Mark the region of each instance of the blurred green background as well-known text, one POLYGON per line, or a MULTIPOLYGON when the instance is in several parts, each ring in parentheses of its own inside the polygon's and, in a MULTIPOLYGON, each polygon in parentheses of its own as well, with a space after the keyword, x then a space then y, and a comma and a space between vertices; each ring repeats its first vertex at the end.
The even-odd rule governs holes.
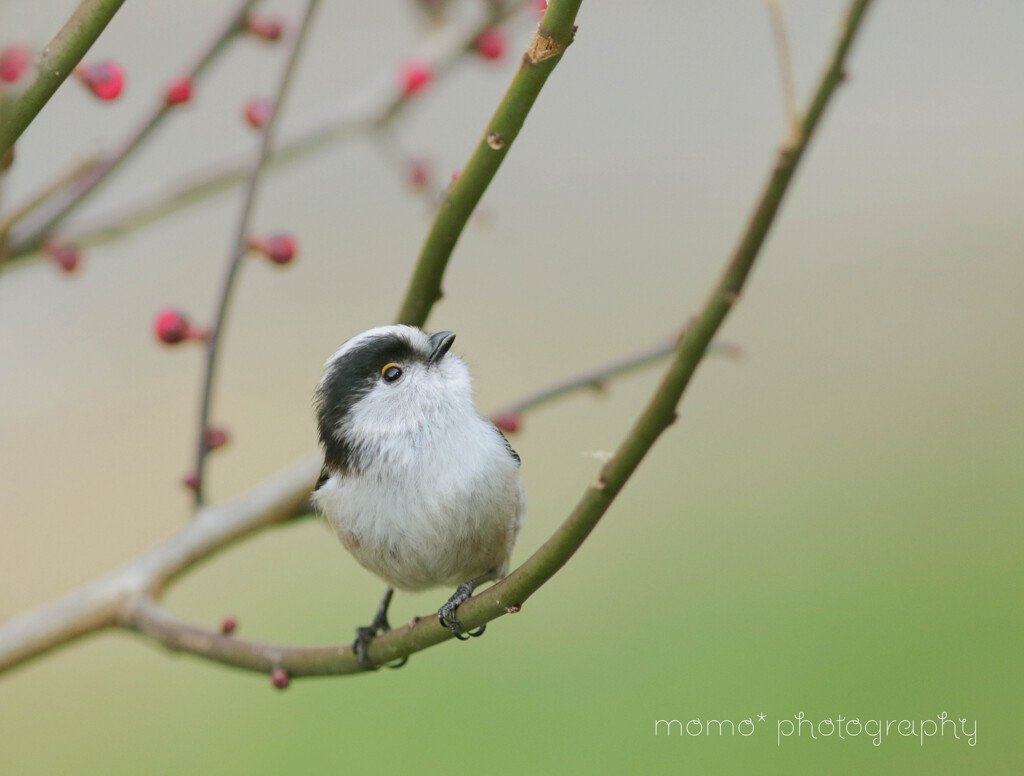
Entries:
MULTIPOLYGON (((745 349, 742 361, 708 360, 685 397, 679 422, 663 437, 579 554, 515 616, 492 623, 485 638, 417 653, 405 669, 349 678, 298 681, 281 694, 265 678, 167 654, 127 634, 103 635, 50 655, 0 679, 0 774, 149 774, 415 771, 650 773, 1019 773, 1021 677, 1024 204, 1024 5, 1014 0, 967 3, 879 0, 853 54, 850 79, 829 110, 743 299, 722 334, 745 349), (778 719, 932 720, 942 714, 977 722, 977 744, 944 738, 776 739, 778 719), (655 719, 756 719, 755 736, 654 737, 655 719)), ((764 3, 659 2, 583 4, 577 41, 557 69, 456 252, 430 327, 457 331, 482 411, 662 339, 697 310, 741 229, 785 130, 775 57, 764 3)), ((122 564, 177 531, 190 515, 178 478, 190 465, 200 366, 198 349, 161 350, 149 334, 154 311, 168 303, 208 317, 239 203, 236 191, 92 252, 73 279, 40 262, 0 274, 0 619, 42 604, 122 564)), ((310 452, 316 444, 309 399, 323 361, 347 336, 394 318, 430 214, 366 138, 272 174, 260 197, 256 228, 296 231, 303 252, 288 271, 247 263, 228 330, 214 418, 231 429, 234 443, 211 462, 212 497, 227 500, 310 452)), ((238 546, 175 586, 167 601, 172 610, 209 625, 232 613, 246 636, 304 644, 346 640, 373 612, 382 584, 358 567, 319 521, 307 521, 238 546)), ((69 81, 22 139, 5 194, 9 205, 83 155, 120 139, 227 12, 230 3, 126 3, 93 51, 123 61, 130 81, 122 101, 100 106, 69 81)), ((592 452, 614 449, 656 382, 656 369, 532 413, 513 443, 522 456, 531 509, 515 558, 523 560, 552 532, 597 471, 592 452)), ((255 139, 239 117, 243 100, 269 91, 284 50, 248 41, 223 58, 189 105, 79 217, 85 223, 212 161, 252 151, 255 139)), ((391 74, 419 35, 409 3, 325 3, 282 128, 287 133, 330 114, 391 74)), ((502 63, 470 61, 424 96, 394 129, 397 148, 433 159, 441 180, 463 164, 531 37, 531 19, 511 24, 512 52, 502 63)), ((831 45, 843 3, 788 2, 797 82, 805 98, 831 45)), ((0 5, 0 40, 45 44, 75 3, 8 0, 0 5)), ((434 610, 449 592, 398 596, 393 622, 434 610)), ((268 6, 294 16, 298 2, 268 6)))

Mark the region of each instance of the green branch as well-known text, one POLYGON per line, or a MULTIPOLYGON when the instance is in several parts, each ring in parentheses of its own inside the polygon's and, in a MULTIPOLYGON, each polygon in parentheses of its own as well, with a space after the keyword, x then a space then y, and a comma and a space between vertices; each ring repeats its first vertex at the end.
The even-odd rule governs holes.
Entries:
POLYGON ((424 325, 433 306, 442 297, 441 282, 450 257, 466 224, 520 131, 531 108, 547 79, 572 41, 575 30, 574 21, 582 0, 552 0, 512 82, 460 176, 447 190, 422 249, 403 303, 397 318, 398 322, 419 326, 424 325))
MULTIPOLYGON (((459 617, 465 628, 471 629, 506 614, 518 612, 524 602, 564 565, 589 535, 662 432, 675 421, 677 405, 721 324, 736 303, 827 103, 843 80, 846 57, 872 0, 854 0, 849 8, 839 42, 807 112, 781 152, 738 245, 703 308, 678 339, 674 358, 656 391, 622 443, 560 527, 529 559, 504 579, 459 606, 459 617)), ((295 648, 236 639, 190 625, 141 599, 125 623, 167 647, 245 669, 266 672, 279 668, 292 676, 345 674, 363 671, 349 645, 295 648)), ((369 646, 369 659, 381 666, 453 637, 432 614, 377 637, 369 646)))
MULTIPOLYGON (((305 509, 308 492, 319 466, 319 458, 313 458, 234 503, 206 510, 178 536, 125 569, 53 605, 0 625, 0 672, 71 640, 114 624, 139 632, 168 648, 240 668, 263 672, 280 669, 292 676, 344 674, 363 671, 348 645, 294 647, 238 639, 188 624, 166 613, 154 601, 172 580, 222 548, 265 527, 287 521, 305 509)), ((737 247, 701 311, 677 340, 672 361, 649 403, 615 453, 553 536, 508 577, 461 605, 459 618, 468 629, 514 611, 562 567, 581 545, 663 431, 674 421, 677 405, 717 331, 737 301, 823 111, 844 77, 845 60, 872 0, 853 0, 832 59, 794 136, 785 144, 737 247)), ((369 658, 381 665, 451 638, 433 613, 375 639, 369 647, 369 658)))
MULTIPOLYGON (((157 101, 150 111, 122 142, 118 148, 81 170, 80 174, 70 177, 60 176, 68 184, 55 190, 52 196, 38 203, 30 211, 33 223, 28 226, 28 234, 19 235, 13 253, 22 253, 39 248, 64 219, 82 205, 93 192, 137 151, 158 127, 178 106, 168 105, 161 92, 157 101)), ((228 43, 242 30, 252 8, 259 0, 242 0, 214 37, 199 54, 193 65, 182 72, 181 77, 194 83, 226 48, 228 43)), ((28 213, 22 213, 19 219, 28 213)))
POLYGON ((83 0, 60 31, 39 55, 34 79, 18 94, 0 103, 0 157, 8 151, 76 66, 110 21, 125 0, 83 0))

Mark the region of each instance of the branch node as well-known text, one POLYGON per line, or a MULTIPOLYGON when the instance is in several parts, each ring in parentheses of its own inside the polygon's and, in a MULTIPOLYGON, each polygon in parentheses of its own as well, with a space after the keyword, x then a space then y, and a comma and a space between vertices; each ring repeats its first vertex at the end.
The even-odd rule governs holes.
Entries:
POLYGON ((508 605, 505 610, 507 614, 515 614, 521 612, 521 605, 508 605))
POLYGON ((523 64, 530 66, 535 65, 562 54, 565 47, 554 40, 546 29, 539 28, 523 57, 523 64))

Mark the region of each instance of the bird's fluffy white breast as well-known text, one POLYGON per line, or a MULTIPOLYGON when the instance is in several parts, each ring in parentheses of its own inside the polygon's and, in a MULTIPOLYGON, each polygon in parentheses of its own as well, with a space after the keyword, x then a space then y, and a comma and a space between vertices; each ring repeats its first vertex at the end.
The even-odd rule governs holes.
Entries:
POLYGON ((447 355, 438 370, 415 366, 404 376, 409 385, 379 385, 359 401, 345 421, 345 434, 362 441, 356 453, 359 464, 350 474, 335 474, 316 492, 315 501, 357 561, 396 587, 413 590, 444 584, 451 585, 489 574, 503 576, 526 507, 518 467, 497 430, 473 409, 469 373, 458 357, 447 355))

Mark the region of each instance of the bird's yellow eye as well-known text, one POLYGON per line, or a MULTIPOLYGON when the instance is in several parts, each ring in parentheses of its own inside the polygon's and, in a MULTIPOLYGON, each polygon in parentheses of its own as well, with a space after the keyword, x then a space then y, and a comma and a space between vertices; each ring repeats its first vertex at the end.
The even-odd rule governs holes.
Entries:
POLYGON ((383 378, 385 382, 392 383, 396 382, 403 374, 402 370, 396 363, 389 363, 384 366, 381 372, 383 378))

